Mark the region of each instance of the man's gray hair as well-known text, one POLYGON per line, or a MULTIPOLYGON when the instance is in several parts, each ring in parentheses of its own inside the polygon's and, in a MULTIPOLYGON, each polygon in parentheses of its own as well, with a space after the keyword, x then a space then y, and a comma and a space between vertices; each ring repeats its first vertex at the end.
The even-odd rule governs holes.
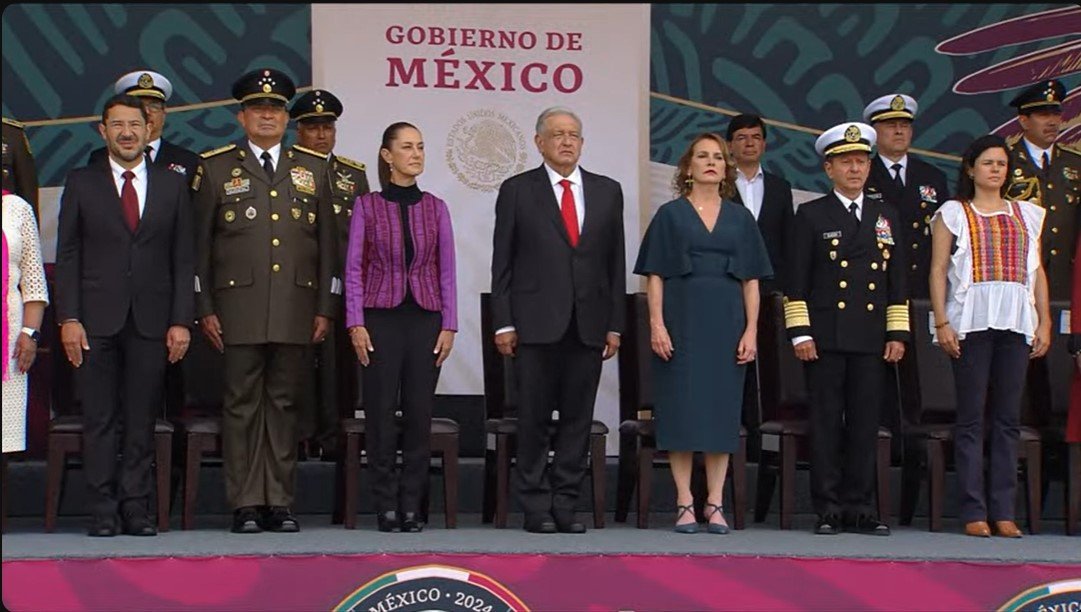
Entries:
POLYGON ((554 107, 550 107, 541 112, 536 123, 536 134, 541 134, 544 123, 548 118, 557 115, 566 115, 575 120, 579 127, 579 131, 582 131, 582 121, 574 112, 567 108, 556 106, 554 107))

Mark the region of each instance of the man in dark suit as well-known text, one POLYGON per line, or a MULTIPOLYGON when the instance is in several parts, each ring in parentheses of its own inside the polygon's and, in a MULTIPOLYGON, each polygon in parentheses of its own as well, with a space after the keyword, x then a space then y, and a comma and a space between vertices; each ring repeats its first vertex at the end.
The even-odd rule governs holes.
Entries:
MULTIPOLYGON (((161 74, 147 70, 137 70, 121 76, 114 85, 114 91, 118 94, 126 93, 141 99, 147 112, 150 130, 149 139, 145 151, 150 163, 161 166, 184 177, 189 184, 193 179, 200 160, 198 154, 162 139, 167 111, 166 103, 171 96, 173 89, 170 81, 161 74)), ((107 154, 105 147, 92 152, 89 159, 91 164, 103 159, 107 154)))
POLYGON ((61 202, 56 270, 56 316, 61 325, 61 342, 82 387, 84 432, 83 459, 92 507, 91 536, 111 536, 117 534, 117 510, 122 520, 119 528, 126 534, 149 536, 157 534, 147 510, 150 489, 154 426, 161 409, 166 364, 180 361, 190 342, 189 326, 194 319, 192 222, 189 189, 176 173, 146 164, 143 151, 148 137, 147 116, 139 98, 120 94, 106 102, 99 129, 109 150, 107 160, 74 170, 68 175, 61 202))
POLYGON ((947 178, 942 171, 909 152, 913 136, 913 122, 918 110, 918 104, 912 97, 904 94, 892 94, 876 98, 864 108, 863 118, 874 127, 877 137, 877 155, 873 156, 870 175, 865 190, 869 197, 879 197, 893 206, 900 216, 901 227, 898 236, 906 252, 907 268, 906 284, 910 298, 928 298, 931 251, 931 223, 935 210, 950 197, 947 185, 947 178))
POLYGON ((39 227, 41 222, 38 200, 38 187, 36 166, 25 131, 25 126, 17 121, 3 116, 2 121, 2 188, 18 195, 30 204, 39 227))
MULTIPOLYGON (((344 316, 336 316, 336 325, 316 352, 316 372, 302 398, 300 412, 301 437, 307 441, 308 456, 330 460, 335 458, 340 418, 353 418, 359 406, 359 364, 344 325, 344 316)), ((337 252, 340 269, 344 265, 354 201, 370 191, 364 164, 333 153, 336 142, 337 121, 344 109, 340 100, 327 90, 312 90, 298 97, 290 109, 290 117, 296 121, 297 145, 329 156, 328 170, 338 247, 337 252)))
POLYGON ((517 467, 519 500, 525 511, 525 530, 538 533, 584 533, 586 527, 574 517, 582 477, 602 361, 613 356, 619 348, 625 289, 625 266, 622 191, 618 181, 582 170, 578 164, 583 141, 581 120, 567 108, 549 108, 539 115, 534 141, 545 163, 539 167, 507 179, 500 188, 496 203, 491 286, 495 342, 501 354, 513 356, 519 394, 519 422, 517 467), (548 427, 553 410, 559 410, 552 468, 545 477, 549 444, 548 427))
POLYGON ((299 532, 299 524, 290 508, 294 500, 298 438, 296 428, 297 400, 311 363, 310 346, 323 340, 340 305, 341 281, 336 275, 335 228, 327 178, 327 156, 297 145, 288 148, 281 146, 288 122, 286 105, 296 92, 291 77, 275 69, 260 69, 244 74, 233 84, 232 95, 241 105, 236 117, 247 135, 243 141, 205 152, 193 184, 196 234, 196 308, 201 330, 217 351, 224 352, 223 447, 226 496, 234 511, 232 530, 237 533, 299 532))
POLYGON ((759 282, 763 293, 782 289, 787 247, 791 239, 791 229, 794 212, 791 185, 786 179, 762 169, 761 160, 766 148, 766 127, 761 117, 750 114, 741 114, 731 120, 726 129, 726 139, 737 166, 737 195, 735 200, 750 210, 756 220, 766 246, 774 272, 774 278, 759 282))
POLYGON ((899 217, 892 205, 868 197, 864 190, 876 135, 870 125, 846 122, 822 133, 815 145, 834 188, 824 197, 802 204, 797 211, 785 295, 785 322, 796 356, 805 363, 810 407, 811 495, 817 519, 815 534, 833 535, 845 527, 861 533, 889 536, 889 527, 873 515, 876 443, 883 384, 883 360, 893 364, 901 359, 909 333, 908 309, 905 291, 905 250, 900 242, 899 217))

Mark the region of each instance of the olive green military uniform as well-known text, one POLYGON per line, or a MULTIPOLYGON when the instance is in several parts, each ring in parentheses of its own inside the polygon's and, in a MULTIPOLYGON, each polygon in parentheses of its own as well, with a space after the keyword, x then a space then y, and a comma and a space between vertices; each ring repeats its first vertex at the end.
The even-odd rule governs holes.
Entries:
POLYGON ((5 117, 2 121, 2 188, 18 195, 29 203, 40 227, 40 214, 38 200, 38 187, 36 166, 22 123, 5 117))
POLYGON ((196 307, 199 318, 214 314, 220 319, 225 347, 225 395, 223 403, 223 449, 227 499, 232 506, 291 506, 295 490, 296 433, 296 398, 303 383, 316 315, 333 319, 340 308, 341 281, 337 272, 336 238, 326 156, 300 147, 283 148, 271 180, 246 143, 206 152, 193 182, 197 232, 196 307))

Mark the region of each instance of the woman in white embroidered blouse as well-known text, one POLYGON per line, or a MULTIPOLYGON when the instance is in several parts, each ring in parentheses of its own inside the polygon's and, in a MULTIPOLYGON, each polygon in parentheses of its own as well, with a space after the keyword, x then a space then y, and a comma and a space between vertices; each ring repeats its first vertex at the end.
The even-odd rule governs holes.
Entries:
POLYGON ((930 294, 934 314, 936 342, 952 359, 957 401, 957 419, 954 429, 956 467, 960 496, 960 515, 966 535, 989 537, 992 532, 988 519, 993 523, 997 536, 1022 537, 1014 521, 1017 453, 1022 396, 1028 360, 1045 354, 1049 346, 1051 328, 1047 281, 1040 259, 1040 236, 1045 210, 1029 202, 1004 200, 1007 180, 1012 171, 1006 143, 1001 137, 990 135, 977 138, 963 154, 957 199, 946 202, 937 212, 933 224, 930 294), (989 405, 989 465, 986 497, 984 478, 984 407, 989 405))

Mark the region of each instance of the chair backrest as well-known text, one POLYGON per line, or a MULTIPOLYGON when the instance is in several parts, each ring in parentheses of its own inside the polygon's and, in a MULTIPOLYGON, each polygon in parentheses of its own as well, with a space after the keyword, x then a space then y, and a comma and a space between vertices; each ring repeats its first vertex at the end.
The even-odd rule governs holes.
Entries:
POLYGON ((515 416, 517 411, 517 391, 511 359, 500 354, 494 343, 494 335, 495 331, 491 309, 491 294, 486 292, 480 295, 482 364, 486 418, 502 418, 515 416))
POLYGON ((1064 418, 1069 409, 1072 374, 1076 367, 1073 356, 1068 353, 1070 310, 1070 301, 1057 300, 1050 303, 1052 327, 1051 344, 1046 357, 1047 366, 1044 372, 1046 379, 1037 381, 1030 381, 1030 396, 1037 411, 1046 411, 1060 419, 1064 418))
POLYGON ((619 365, 619 383, 620 421, 651 418, 653 409, 652 354, 647 293, 638 292, 626 295, 625 306, 625 318, 626 324, 617 356, 619 365))
POLYGON ((224 364, 224 355, 215 350, 199 329, 193 329, 189 348, 181 364, 183 375, 186 406, 195 409, 198 413, 214 415, 220 415, 225 389, 224 364))
POLYGON ((934 322, 930 299, 912 299, 910 303, 911 340, 900 364, 901 378, 900 394, 905 422, 911 423, 951 421, 956 411, 956 398, 951 359, 941 348, 933 343, 934 322))
POLYGON ((761 415, 760 422, 776 420, 806 419, 808 400, 803 364, 795 356, 791 342, 787 336, 784 317, 783 296, 778 292, 771 292, 763 296, 758 326, 758 366, 761 415))

